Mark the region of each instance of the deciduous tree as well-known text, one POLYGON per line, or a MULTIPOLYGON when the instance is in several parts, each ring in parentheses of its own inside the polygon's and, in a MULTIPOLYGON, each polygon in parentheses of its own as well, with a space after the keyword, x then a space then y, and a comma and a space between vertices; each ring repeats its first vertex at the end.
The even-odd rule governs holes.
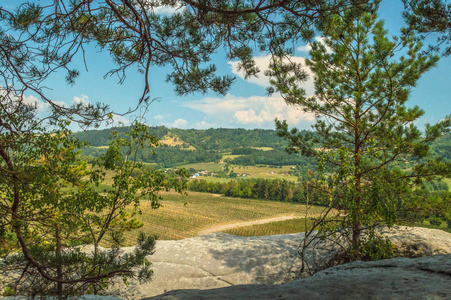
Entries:
POLYGON ((140 224, 134 217, 139 211, 140 199, 147 199, 155 209, 159 206, 158 191, 173 188, 181 192, 184 184, 184 175, 169 177, 162 172, 134 172, 141 167, 134 157, 140 147, 154 147, 158 145, 157 140, 146 133, 146 126, 136 123, 125 138, 114 137, 106 153, 88 168, 86 162, 79 159, 79 149, 87 145, 72 137, 67 129, 68 121, 61 121, 53 127, 43 128, 34 119, 33 113, 35 108, 31 105, 25 106, 19 100, 20 108, 9 103, 9 109, 24 110, 11 119, 11 115, 0 114, 0 119, 5 126, 0 130, 0 153, 1 157, 0 180, 0 239, 1 251, 0 272, 3 276, 1 287, 23 295, 79 295, 85 293, 97 293, 105 288, 114 277, 135 278, 146 281, 150 279, 152 273, 146 256, 152 253, 155 241, 153 237, 140 236, 136 249, 132 254, 120 255, 117 247, 121 244, 123 231, 139 228, 140 224), (83 251, 78 245, 92 244, 92 249, 83 251), (101 243, 111 245, 113 249, 102 249, 101 243))

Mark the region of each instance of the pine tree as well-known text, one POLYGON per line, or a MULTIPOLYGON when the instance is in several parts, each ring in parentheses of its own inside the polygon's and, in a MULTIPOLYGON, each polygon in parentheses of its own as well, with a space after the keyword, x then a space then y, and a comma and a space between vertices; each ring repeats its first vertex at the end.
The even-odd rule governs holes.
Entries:
POLYGON ((418 106, 409 107, 408 100, 410 91, 422 74, 433 67, 438 61, 437 56, 421 54, 422 45, 406 30, 400 38, 389 39, 381 21, 377 21, 376 13, 357 14, 350 10, 327 19, 322 28, 326 38, 324 43, 316 42, 312 44, 311 58, 305 61, 314 74, 315 92, 314 96, 306 96, 301 86, 304 77, 291 76, 300 68, 295 65, 285 65, 279 61, 274 62, 270 73, 273 77, 274 90, 280 91, 289 104, 315 115, 316 121, 310 134, 301 134, 295 129, 289 130, 286 122, 276 121, 278 134, 290 140, 289 151, 316 157, 319 163, 321 176, 315 186, 330 196, 330 208, 338 209, 341 214, 320 219, 320 234, 324 237, 338 229, 346 239, 350 238, 352 250, 348 253, 351 259, 378 258, 377 253, 370 254, 368 247, 376 245, 375 226, 382 224, 390 226, 397 221, 404 202, 408 201, 412 180, 422 178, 430 179, 436 176, 451 176, 450 166, 439 159, 429 157, 429 143, 449 130, 450 124, 449 116, 435 125, 427 125, 423 134, 414 124, 424 113, 418 106), (404 163, 409 165, 405 168, 401 168, 404 163))
POLYGON ((449 45, 451 41, 451 4, 441 0, 403 0, 405 9, 404 13, 404 17, 408 25, 419 34, 420 37, 423 38, 432 33, 437 36, 436 43, 429 46, 430 50, 439 51, 444 44, 443 55, 447 56, 451 54, 451 46, 449 45))

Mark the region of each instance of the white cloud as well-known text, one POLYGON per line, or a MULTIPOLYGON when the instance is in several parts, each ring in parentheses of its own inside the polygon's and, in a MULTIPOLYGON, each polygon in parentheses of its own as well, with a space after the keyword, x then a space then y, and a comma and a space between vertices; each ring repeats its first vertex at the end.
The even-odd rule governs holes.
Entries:
POLYGON ((152 11, 156 14, 165 15, 170 15, 176 13, 177 11, 181 11, 182 7, 182 3, 179 1, 173 1, 173 5, 172 6, 168 5, 160 5, 161 1, 149 0, 148 0, 146 4, 148 5, 148 9, 152 11))
POLYGON ((34 105, 39 113, 44 112, 49 106, 47 102, 45 102, 41 101, 32 95, 28 95, 30 96, 24 96, 22 99, 24 104, 34 105))
POLYGON ((165 15, 170 15, 175 13, 181 9, 178 7, 164 6, 160 6, 156 8, 155 7, 154 11, 156 14, 165 15))
MULTIPOLYGON (((132 116, 124 116, 113 113, 112 115, 113 119, 112 120, 114 125, 118 124, 122 124, 126 126, 131 124, 130 118, 132 118, 132 116)), ((80 104, 87 105, 91 104, 91 103, 88 96, 84 94, 81 94, 81 96, 74 96, 72 101, 71 102, 72 105, 76 105, 80 104)), ((106 129, 109 125, 108 124, 107 126, 105 122, 106 129)), ((65 104, 62 105, 65 106, 65 104)))
POLYGON ((186 128, 188 121, 185 120, 181 118, 178 119, 171 123, 163 123, 164 126, 171 128, 186 128))
POLYGON ((309 127, 315 117, 311 114, 307 114, 293 106, 288 106, 283 98, 275 96, 267 97, 254 96, 245 98, 234 96, 229 94, 223 98, 207 98, 182 104, 181 106, 190 108, 202 112, 206 114, 206 121, 201 122, 196 124, 196 126, 204 125, 211 121, 215 124, 222 124, 223 127, 234 127, 246 125, 248 127, 274 128, 274 118, 285 119, 290 125, 305 128, 309 127))
POLYGON ((116 124, 120 123, 124 125, 129 125, 131 124, 130 119, 124 116, 113 114, 113 123, 116 124))
POLYGON ((163 120, 164 117, 160 114, 157 115, 156 116, 155 114, 154 119, 159 120, 163 120))
MULTIPOLYGON (((36 106, 38 115, 43 114, 50 113, 50 106, 49 102, 40 100, 34 96, 32 95, 28 95, 30 96, 23 96, 23 102, 26 104, 34 105, 36 106)), ((76 96, 74 96, 72 101, 71 102, 72 106, 80 103, 83 104, 90 104, 89 97, 83 94, 80 97, 76 96)), ((68 104, 62 101, 51 101, 56 105, 62 107, 68 107, 68 104)))
POLYGON ((254 124, 261 125, 264 121, 269 121, 268 117, 271 116, 265 111, 261 111, 259 115, 257 115, 253 108, 248 110, 244 110, 238 111, 234 114, 234 118, 239 122, 243 124, 254 124))
POLYGON ((80 97, 76 96, 74 96, 72 102, 70 103, 74 105, 81 104, 86 105, 91 104, 87 95, 82 94, 80 97))
MULTIPOLYGON (((244 80, 261 86, 266 88, 270 86, 269 80, 268 76, 264 75, 264 72, 267 70, 271 60, 271 56, 267 55, 253 58, 256 64, 260 71, 257 77, 252 76, 246 79, 243 72, 238 70, 239 61, 229 61, 228 63, 231 67, 233 73, 244 80)), ((309 76, 307 80, 302 86, 306 91, 308 95, 313 95, 314 91, 313 74, 309 68, 305 66, 305 58, 301 57, 291 57, 290 60, 291 61, 302 65, 305 71, 309 76)))
POLYGON ((209 97, 194 101, 184 103, 180 106, 185 107, 192 108, 196 110, 200 111, 208 115, 214 114, 218 112, 221 112, 225 114, 229 114, 233 113, 238 110, 248 107, 248 102, 246 98, 242 98, 233 96, 233 95, 228 94, 223 98, 219 98, 209 97))
MULTIPOLYGON (((301 46, 298 47, 297 50, 303 52, 309 52, 312 48, 310 42, 309 44, 301 46)), ((320 36, 315 37, 315 39, 316 41, 322 43, 324 46, 325 44, 325 39, 327 38, 320 36)), ((331 53, 333 52, 332 49, 327 46, 326 47, 327 53, 331 53)))
POLYGON ((296 49, 301 52, 309 52, 312 48, 310 42, 309 44, 301 46, 300 46, 296 49))
POLYGON ((199 121, 201 122, 196 122, 196 128, 199 129, 206 129, 215 127, 216 126, 212 123, 208 123, 205 121, 199 121))
MULTIPOLYGON (((50 115, 50 105, 48 102, 40 100, 34 96, 32 95, 27 95, 29 96, 24 96, 23 95, 22 100, 24 104, 34 105, 36 108, 36 113, 38 117, 42 118, 48 116, 49 113, 50 115)), ((61 101, 53 101, 53 103, 57 105, 63 107, 67 104, 61 101)))

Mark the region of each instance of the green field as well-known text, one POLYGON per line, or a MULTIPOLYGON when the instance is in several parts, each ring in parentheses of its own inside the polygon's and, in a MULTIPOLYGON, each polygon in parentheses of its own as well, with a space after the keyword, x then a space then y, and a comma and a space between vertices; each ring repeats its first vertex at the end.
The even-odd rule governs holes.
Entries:
MULTIPOLYGON (((230 178, 215 177, 207 176, 201 176, 203 177, 198 177, 198 180, 205 180, 209 182, 217 182, 224 183, 229 182, 234 179, 230 178)), ((189 179, 192 180, 194 179, 189 179)))
POLYGON ((231 160, 238 157, 242 156, 244 155, 238 155, 227 154, 223 155, 222 159, 225 160, 229 159, 231 160))
MULTIPOLYGON (((263 236, 294 233, 305 232, 306 225, 305 219, 293 219, 284 221, 265 223, 267 224, 262 224, 236 228, 224 231, 224 232, 229 234, 243 236, 247 237, 252 236, 263 236)), ((307 220, 307 228, 312 224, 312 220, 307 220)))
POLYGON ((451 228, 448 228, 448 226, 447 222, 443 221, 442 222, 440 226, 435 226, 430 224, 429 221, 425 220, 421 221, 420 221, 413 224, 404 224, 402 225, 411 226, 415 226, 429 228, 434 229, 438 229, 451 233, 451 228))
POLYGON ((443 180, 448 186, 451 191, 451 178, 444 178, 443 180))
MULTIPOLYGON (((283 179, 295 182, 297 181, 297 178, 298 177, 282 173, 292 170, 292 166, 284 166, 280 167, 272 166, 259 166, 261 165, 253 166, 229 165, 229 170, 233 170, 237 174, 247 173, 251 175, 249 178, 279 179, 283 179)), ((211 172, 218 172, 222 170, 226 163, 197 163, 195 164, 188 164, 179 167, 187 169, 192 168, 198 171, 207 170, 211 172)), ((226 182, 232 179, 219 178, 206 176, 200 178, 208 181, 221 182, 226 182)))
POLYGON ((207 171, 214 172, 218 172, 222 170, 224 166, 224 163, 215 163, 211 162, 209 163, 198 163, 188 164, 180 166, 180 168, 183 168, 188 169, 192 168, 198 171, 209 170, 207 171))
POLYGON ((293 166, 284 166, 280 167, 272 166, 250 166, 230 165, 229 168, 234 170, 234 172, 239 173, 247 173, 251 175, 251 176, 255 178, 274 179, 284 179, 292 181, 297 181, 297 177, 286 174, 283 174, 283 172, 287 172, 291 170, 293 166))
MULTIPOLYGON (((140 209, 142 210, 142 214, 137 218, 145 224, 142 228, 126 233, 126 242, 128 246, 136 243, 136 238, 139 231, 143 231, 148 234, 157 234, 160 239, 174 239, 176 240, 196 236, 199 231, 220 225, 229 224, 246 221, 256 220, 280 216, 296 216, 303 217, 305 213, 305 205, 279 202, 249 199, 233 198, 212 194, 189 192, 189 196, 185 196, 172 192, 163 193, 162 207, 158 209, 151 209, 148 201, 141 201, 140 209)), ((312 214, 321 212, 323 208, 319 207, 314 207, 308 212, 312 214)), ((288 231, 278 231, 282 233, 287 233, 292 232, 292 226, 289 226, 288 231)))
POLYGON ((274 150, 274 148, 270 147, 251 147, 251 148, 260 150, 267 151, 274 150))

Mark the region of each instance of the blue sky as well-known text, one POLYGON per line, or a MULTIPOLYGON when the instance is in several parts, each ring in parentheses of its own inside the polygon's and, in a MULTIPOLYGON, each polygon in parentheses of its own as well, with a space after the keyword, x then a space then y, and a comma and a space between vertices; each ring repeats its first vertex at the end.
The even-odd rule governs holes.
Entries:
MULTIPOLYGON (((163 125, 169 127, 202 129, 207 128, 274 128, 274 118, 287 119, 290 124, 306 130, 312 125, 313 118, 292 107, 288 107, 280 96, 267 97, 265 87, 269 82, 263 74, 246 82, 234 67, 237 63, 229 62, 221 53, 212 58, 221 74, 230 74, 237 77, 234 85, 225 97, 211 93, 206 95, 197 94, 180 97, 173 92, 173 86, 165 81, 167 68, 152 68, 150 79, 151 90, 150 97, 160 99, 152 104, 145 118, 147 123, 152 126, 163 125)), ((131 69, 127 74, 127 78, 123 84, 118 84, 118 77, 102 78, 113 66, 111 58, 94 47, 88 47, 86 55, 88 71, 84 70, 84 65, 81 57, 76 58, 73 65, 82 72, 74 86, 65 85, 63 73, 57 73, 51 76, 46 85, 50 88, 47 93, 53 99, 67 103, 75 101, 103 102, 109 104, 111 108, 118 112, 123 112, 136 105, 144 84, 143 75, 131 69)), ((440 59, 437 67, 425 74, 419 81, 416 88, 412 90, 409 106, 417 105, 426 111, 425 116, 417 123, 422 127, 426 123, 434 123, 451 113, 451 80, 449 74, 451 67, 451 57, 440 59)), ((400 29, 403 25, 401 0, 384 0, 379 11, 380 18, 385 20, 386 27, 392 35, 398 35, 400 29)), ((303 50, 306 46, 300 43, 295 54, 299 62, 309 54, 303 50)), ((264 70, 269 58, 263 55, 256 57, 257 64, 264 70)), ((312 81, 306 83, 307 92, 313 93, 312 81)), ((126 122, 131 116, 115 118, 126 122)))

